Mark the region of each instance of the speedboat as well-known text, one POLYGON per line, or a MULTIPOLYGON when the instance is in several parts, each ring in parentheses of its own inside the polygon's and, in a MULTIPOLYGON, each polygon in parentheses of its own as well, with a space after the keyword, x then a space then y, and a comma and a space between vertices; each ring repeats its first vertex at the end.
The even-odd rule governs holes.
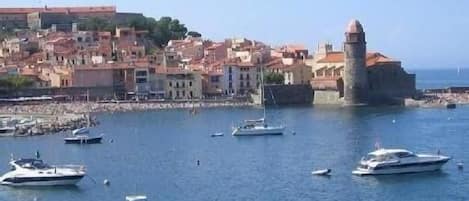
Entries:
POLYGON ((88 134, 89 132, 89 131, 88 127, 84 127, 80 128, 72 130, 72 134, 75 135, 84 134, 88 134))
POLYGON ((281 135, 283 134, 285 130, 285 126, 274 126, 268 125, 265 121, 263 117, 262 119, 256 120, 249 120, 245 121, 245 124, 234 128, 232 134, 234 136, 248 136, 267 135, 281 135))
POLYGON ((0 137, 9 136, 14 136, 16 129, 15 127, 1 127, 0 130, 0 137))
POLYGON ((101 135, 94 137, 93 137, 86 135, 78 135, 71 137, 64 138, 65 143, 68 144, 97 144, 101 143, 102 139, 104 135, 105 134, 101 134, 101 135))
POLYGON ((224 136, 224 133, 220 132, 215 133, 211 134, 211 137, 220 137, 224 136))
POLYGON ((86 174, 85 170, 83 166, 51 166, 45 163, 41 160, 35 159, 18 159, 10 162, 11 167, 11 171, 3 175, 0 179, 0 184, 4 185, 19 186, 46 186, 69 185, 74 185, 82 179, 86 174))
POLYGON ((448 162, 452 158, 438 154, 437 155, 425 154, 415 154, 407 150, 403 149, 379 149, 375 151, 370 153, 366 157, 362 158, 356 170, 351 173, 358 175, 372 175, 389 174, 412 173, 440 170, 443 165, 448 162))
POLYGON ((128 195, 130 196, 126 196, 126 201, 147 201, 147 196, 143 195, 128 195))

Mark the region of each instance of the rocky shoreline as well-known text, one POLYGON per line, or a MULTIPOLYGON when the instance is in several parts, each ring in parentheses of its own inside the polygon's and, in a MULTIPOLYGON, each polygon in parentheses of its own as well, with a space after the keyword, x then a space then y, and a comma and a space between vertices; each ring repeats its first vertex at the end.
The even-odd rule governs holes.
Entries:
POLYGON ((426 108, 443 107, 447 107, 450 105, 464 105, 469 104, 469 94, 463 93, 425 93, 422 97, 416 100, 414 99, 406 99, 405 102, 405 106, 412 107, 422 107, 426 108))
POLYGON ((10 105, 0 106, 0 114, 47 114, 51 115, 62 114, 89 114, 87 113, 118 112, 143 111, 152 110, 172 109, 191 108, 200 108, 223 107, 233 107, 252 106, 252 103, 245 101, 206 101, 202 102, 125 102, 109 103, 87 102, 50 103, 20 105, 10 105))

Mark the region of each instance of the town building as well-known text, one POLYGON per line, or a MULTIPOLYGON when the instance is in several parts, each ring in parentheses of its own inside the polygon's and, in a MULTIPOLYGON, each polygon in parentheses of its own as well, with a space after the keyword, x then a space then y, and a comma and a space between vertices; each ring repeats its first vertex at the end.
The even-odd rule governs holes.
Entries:
POLYGON ((161 73, 166 74, 166 79, 165 90, 166 94, 165 98, 170 99, 180 99, 184 100, 193 99, 198 99, 202 98, 202 79, 201 72, 182 69, 180 68, 165 68, 161 73))
POLYGON ((224 91, 223 89, 225 95, 240 96, 244 96, 250 93, 255 93, 258 88, 260 84, 261 65, 256 65, 252 63, 247 63, 241 62, 238 58, 237 60, 233 60, 226 62, 223 66, 223 83, 224 91))

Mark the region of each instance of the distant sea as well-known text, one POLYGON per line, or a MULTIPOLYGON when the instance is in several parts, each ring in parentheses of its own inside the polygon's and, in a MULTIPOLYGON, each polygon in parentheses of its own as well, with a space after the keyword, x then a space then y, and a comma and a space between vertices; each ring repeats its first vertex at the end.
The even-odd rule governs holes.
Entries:
POLYGON ((459 70, 459 74, 457 68, 451 68, 447 69, 426 69, 408 70, 409 73, 416 73, 416 81, 417 89, 443 88, 454 86, 469 86, 469 69, 467 68, 459 70))

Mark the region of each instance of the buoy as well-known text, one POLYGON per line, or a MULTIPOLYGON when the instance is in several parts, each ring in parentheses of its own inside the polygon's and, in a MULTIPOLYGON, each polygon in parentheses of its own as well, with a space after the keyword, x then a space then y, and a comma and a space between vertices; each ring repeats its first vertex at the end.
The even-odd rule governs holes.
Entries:
POLYGON ((200 161, 198 159, 197 161, 197 166, 201 165, 200 164, 200 161))
POLYGON ((462 166, 464 166, 463 162, 458 162, 457 165, 459 170, 461 170, 465 167, 462 166))
POLYGON ((109 186, 110 185, 110 181, 106 179, 105 179, 103 183, 104 185, 109 186))
POLYGON ((393 118, 392 123, 396 123, 396 120, 394 119, 393 118))

